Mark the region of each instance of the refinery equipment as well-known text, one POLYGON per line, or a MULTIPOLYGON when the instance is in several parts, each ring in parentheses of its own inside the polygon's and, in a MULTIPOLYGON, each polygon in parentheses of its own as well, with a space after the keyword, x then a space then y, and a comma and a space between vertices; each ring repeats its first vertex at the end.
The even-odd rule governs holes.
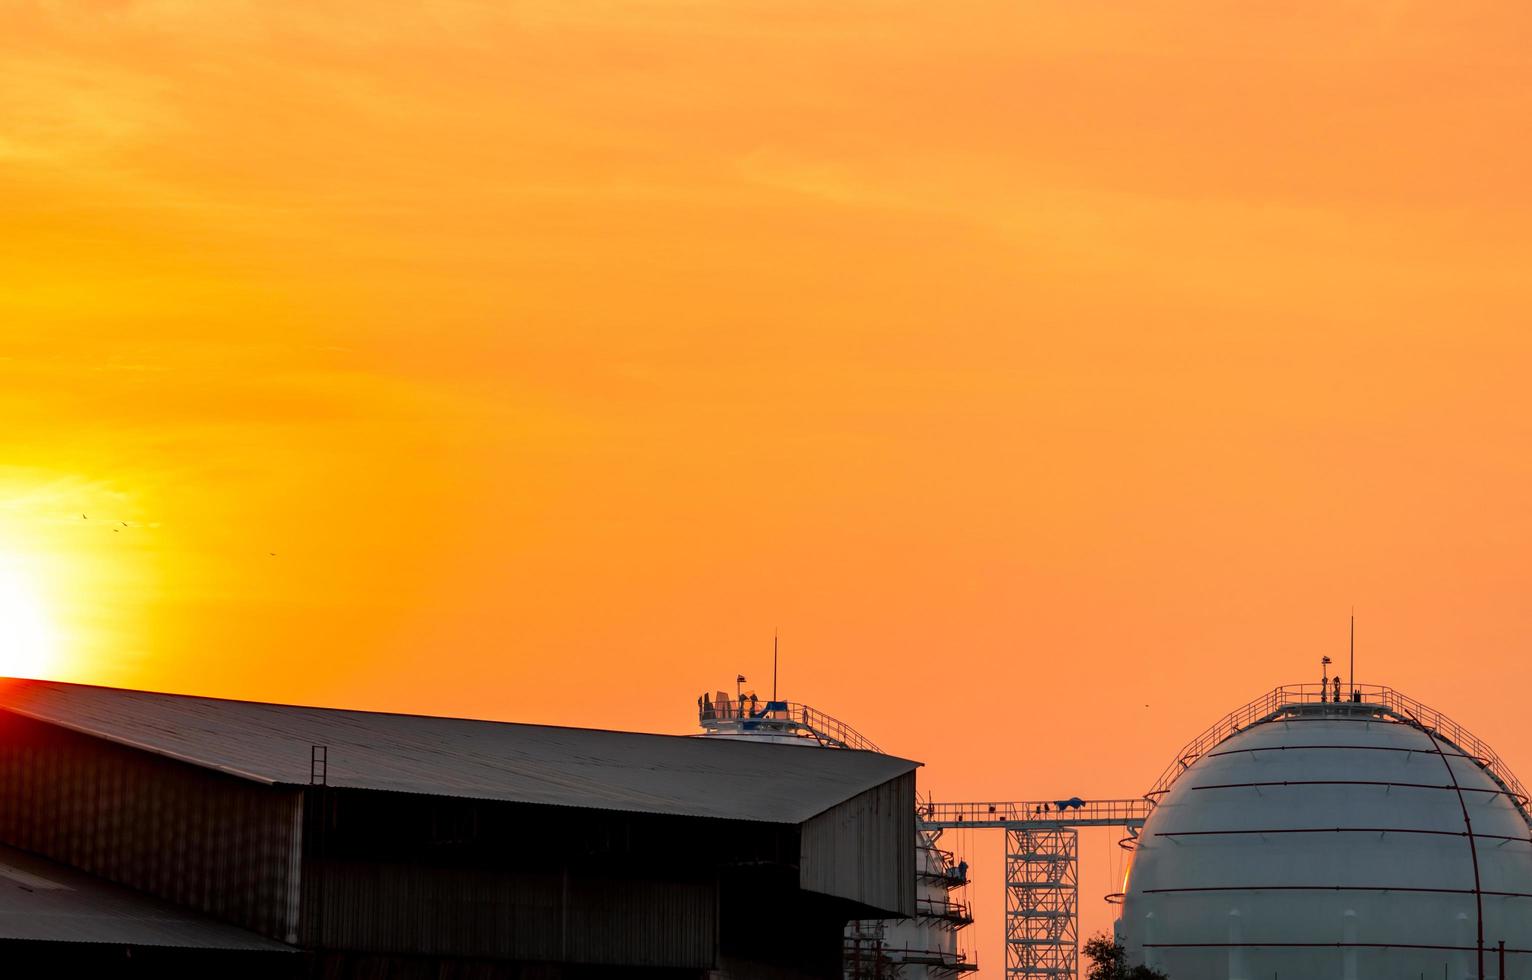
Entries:
MULTIPOLYGON (((977 966, 959 946, 958 932, 973 921, 966 902, 953 895, 968 885, 968 865, 937 845, 941 828, 920 826, 915 835, 916 911, 911 918, 854 920, 847 925, 844 940, 845 980, 951 980, 977 966)), ((807 747, 880 752, 877 746, 844 723, 806 705, 773 699, 762 700, 737 688, 732 700, 725 691, 698 697, 699 722, 705 737, 772 742, 807 747)))
POLYGON ((722 740, 229 700, 0 677, 0 976, 164 980, 600 978, 607 980, 840 980, 845 924, 853 916, 916 916, 915 762, 870 752, 797 750, 722 740))
MULTIPOLYGON (((1532 977, 1532 817, 1525 789, 1491 748, 1448 717, 1387 687, 1343 683, 1327 676, 1325 683, 1279 687, 1236 710, 1184 746, 1146 795, 1106 800, 1050 798, 1019 802, 923 802, 918 805, 919 903, 942 913, 934 918, 853 922, 846 939, 848 973, 854 980, 912 976, 914 946, 956 951, 956 930, 971 921, 965 907, 942 894, 948 885, 967 882, 967 871, 934 846, 943 829, 995 829, 1005 833, 1005 968, 1007 980, 1078 980, 1078 828, 1120 827, 1131 858, 1124 892, 1105 897, 1122 908, 1114 931, 1130 957, 1178 980, 1368 980, 1397 977, 1487 980, 1532 977)), ((738 693, 699 699, 702 725, 708 735, 876 751, 876 747, 843 724, 800 705, 738 693)), ((928 964, 935 974, 973 968, 960 956, 928 964)))
POLYGON ((1006 978, 1077 978, 1077 827, 1118 825, 1128 831, 1122 845, 1133 854, 1124 894, 1106 896, 1123 907, 1115 932, 1132 962, 1143 962, 1177 980, 1446 978, 1450 980, 1500 980, 1532 976, 1532 824, 1526 791, 1493 750, 1451 719, 1387 687, 1342 684, 1333 678, 1323 684, 1280 687, 1228 715, 1185 746, 1141 799, 927 804, 919 811, 923 828, 995 828, 1006 832, 1006 978))
POLYGON ((1078 829, 1084 827, 1120 827, 1128 830, 1124 845, 1129 848, 1153 807, 1150 801, 1142 798, 1087 801, 1075 798, 1019 802, 925 803, 917 810, 922 829, 996 829, 1006 833, 1004 929, 1007 980, 1033 978, 1072 980, 1078 975, 1078 829))
POLYGON ((1183 749, 1147 795, 1154 805, 1137 843, 1116 934, 1131 956, 1180 980, 1252 978, 1487 978, 1532 977, 1532 827, 1525 790, 1491 748, 1447 717, 1387 687, 1357 685, 1342 691, 1335 684, 1282 687, 1230 714, 1183 749))

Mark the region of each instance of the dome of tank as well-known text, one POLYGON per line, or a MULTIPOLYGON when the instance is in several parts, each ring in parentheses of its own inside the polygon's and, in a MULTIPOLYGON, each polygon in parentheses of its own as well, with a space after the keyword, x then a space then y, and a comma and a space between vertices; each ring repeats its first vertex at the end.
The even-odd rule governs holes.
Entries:
POLYGON ((1385 688, 1370 688, 1344 703, 1320 702, 1316 690, 1283 689, 1235 714, 1187 748, 1151 796, 1158 801, 1135 846, 1117 931, 1131 958, 1163 971, 1174 980, 1261 980, 1265 978, 1499 978, 1502 954, 1508 976, 1532 976, 1532 837, 1521 787, 1488 748, 1443 717, 1385 688))

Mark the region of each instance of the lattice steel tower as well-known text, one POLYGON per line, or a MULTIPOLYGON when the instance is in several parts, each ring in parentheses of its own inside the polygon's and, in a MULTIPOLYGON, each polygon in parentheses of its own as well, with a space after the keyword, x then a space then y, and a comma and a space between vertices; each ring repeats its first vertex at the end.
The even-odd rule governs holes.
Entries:
POLYGON ((1078 829, 1082 827, 1120 827, 1128 830, 1130 840, 1136 836, 1154 806, 1145 798, 1086 801, 1076 797, 1065 800, 1008 802, 926 803, 918 807, 921 826, 926 829, 994 829, 1005 833, 1005 980, 1076 980, 1078 973, 1078 829))
POLYGON ((1078 834, 1073 828, 1007 829, 1006 882, 1006 972, 1008 978, 1075 978, 1077 969, 1078 953, 1077 909, 1078 885, 1078 834))

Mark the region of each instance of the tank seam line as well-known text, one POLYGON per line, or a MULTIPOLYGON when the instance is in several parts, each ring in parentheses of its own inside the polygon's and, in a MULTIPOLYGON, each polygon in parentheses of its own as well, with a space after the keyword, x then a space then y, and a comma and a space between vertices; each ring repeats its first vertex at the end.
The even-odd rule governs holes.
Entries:
MULTIPOLYGON (((1471 820, 1466 801, 1460 787, 1457 794, 1464 823, 1469 846, 1474 880, 1474 895, 1476 904, 1477 960, 1478 980, 1484 980, 1484 950, 1482 886, 1476 845, 1471 820)), ((1436 735, 1411 715, 1411 720, 1428 739, 1441 760, 1448 773, 1454 787, 1459 787, 1456 774, 1441 747, 1436 735)))

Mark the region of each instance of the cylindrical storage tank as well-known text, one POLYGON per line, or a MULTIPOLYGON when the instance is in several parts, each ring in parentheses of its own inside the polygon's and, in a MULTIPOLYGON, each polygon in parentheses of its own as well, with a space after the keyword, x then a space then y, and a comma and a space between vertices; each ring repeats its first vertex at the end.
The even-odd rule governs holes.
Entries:
POLYGON ((1522 802, 1467 751, 1380 703, 1289 704, 1207 749, 1169 786, 1143 828, 1130 870, 1118 932, 1133 962, 1146 962, 1176 980, 1298 980, 1390 978, 1500 978, 1498 944, 1505 943, 1506 977, 1532 977, 1532 838, 1522 802))
POLYGON ((885 950, 898 980, 927 980, 952 977, 973 967, 958 944, 958 933, 969 921, 966 905, 952 899, 951 889, 967 883, 966 864, 958 867, 951 862, 950 855, 937 847, 937 833, 930 831, 916 830, 916 915, 912 918, 889 921, 885 934, 885 950))
MULTIPOLYGON (((915 914, 909 918, 850 920, 844 933, 843 980, 887 980, 949 980, 977 968, 958 942, 958 932, 972 922, 967 903, 952 898, 952 890, 967 886, 967 863, 952 864, 951 855, 937 846, 938 832, 917 829, 915 836, 915 914)), ((744 740, 839 750, 880 750, 848 726, 808 706, 784 701, 730 700, 722 690, 713 697, 704 694, 697 699, 702 737, 744 740)))

